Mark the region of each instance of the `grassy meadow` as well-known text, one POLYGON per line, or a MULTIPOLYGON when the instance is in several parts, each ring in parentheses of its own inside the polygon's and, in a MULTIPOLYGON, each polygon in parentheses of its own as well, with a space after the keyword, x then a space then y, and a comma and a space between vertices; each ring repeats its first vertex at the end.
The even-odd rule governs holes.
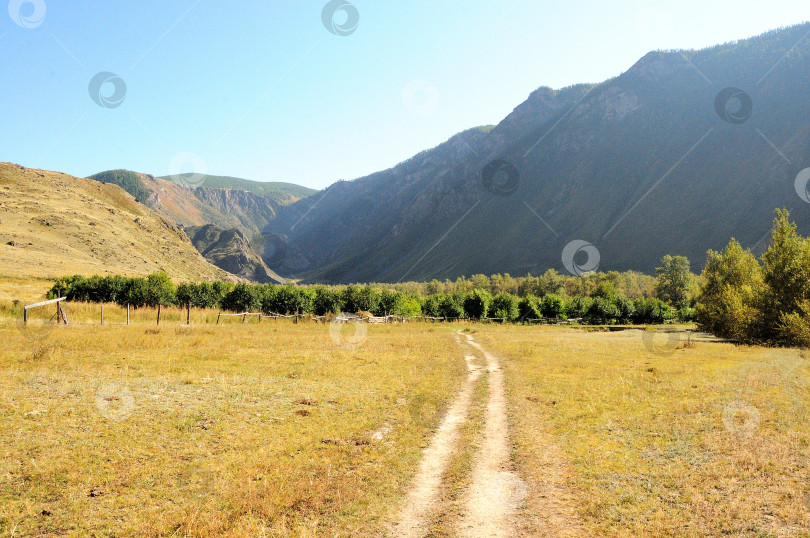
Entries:
MULTIPOLYGON (((70 326, 54 326, 51 309, 33 312, 31 327, 21 330, 22 307, 12 297, 27 303, 41 298, 46 282, 6 279, 0 282, 0 503, 0 536, 382 536, 389 532, 429 439, 466 378, 465 351, 458 343, 457 330, 467 331, 499 358, 505 375, 513 459, 528 490, 518 509, 520 536, 533 536, 536 522, 545 518, 564 520, 570 536, 810 536, 810 443, 807 351, 737 346, 692 333, 690 326, 668 327, 668 335, 640 329, 425 323, 363 326, 367 334, 316 323, 229 318, 215 325, 217 311, 195 311, 187 328, 183 309, 164 309, 159 327, 152 309, 132 311, 132 326, 125 326, 125 309, 105 304, 105 326, 99 326, 99 305, 67 304, 70 326)), ((481 443, 487 391, 484 374, 479 378, 460 443, 446 472, 430 535, 453 536, 474 453, 481 443)))
POLYGON ((476 338, 502 357, 510 400, 515 460, 528 487, 527 511, 542 509, 548 480, 561 487, 567 504, 578 515, 581 536, 810 536, 810 429, 808 425, 810 406, 807 353, 802 350, 736 346, 681 332, 677 341, 659 333, 645 345, 642 331, 598 332, 552 327, 488 327, 482 331, 476 326, 476 338), (562 462, 549 460, 548 453, 559 454, 562 462))
POLYGON ((420 451, 467 371, 450 331, 425 325, 409 327, 370 327, 361 346, 340 346, 334 341, 327 325, 295 324, 290 321, 181 326, 179 310, 157 327, 151 314, 139 313, 129 328, 121 324, 121 312, 106 312, 107 325, 90 324, 99 307, 67 305, 71 325, 44 329, 34 319, 30 330, 21 331, 12 317, 18 309, 4 303, 0 313, 0 432, 0 535, 147 536, 188 535, 279 536, 376 535, 419 461, 420 451))

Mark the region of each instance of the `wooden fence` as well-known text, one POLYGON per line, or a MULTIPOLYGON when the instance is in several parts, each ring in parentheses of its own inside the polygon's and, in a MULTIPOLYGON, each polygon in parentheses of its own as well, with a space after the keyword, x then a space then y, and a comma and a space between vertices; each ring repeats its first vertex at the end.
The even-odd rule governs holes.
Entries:
MULTIPOLYGON (((381 316, 369 316, 341 315, 329 317, 325 316, 315 316, 300 314, 292 314, 288 315, 276 313, 250 312, 231 313, 225 312, 217 312, 216 325, 224 318, 241 318, 241 322, 245 323, 254 318, 260 323, 264 319, 269 319, 274 321, 290 319, 297 323, 302 320, 307 320, 317 323, 329 323, 333 322, 342 323, 358 321, 370 324, 402 323, 411 321, 434 323, 439 322, 450 323, 454 322, 507 323, 507 318, 484 318, 476 320, 454 317, 414 316, 389 315, 381 316)), ((56 310, 57 323, 68 324, 67 314, 63 305, 65 298, 58 298, 24 306, 24 323, 28 322, 28 310, 55 304, 56 310)), ((562 320, 551 318, 533 318, 516 320, 521 323, 540 324, 569 324, 582 322, 581 318, 562 320)), ((185 305, 186 325, 191 325, 191 310, 190 305, 185 305)), ((103 303, 99 308, 101 326, 105 325, 105 316, 103 303)), ((161 321, 161 305, 157 305, 156 317, 157 326, 161 321)), ((126 305, 126 325, 130 325, 130 305, 126 305)))
POLYGON ((57 324, 63 322, 66 326, 68 323, 67 314, 60 304, 66 299, 61 297, 56 299, 44 301, 24 306, 24 324, 27 324, 28 320, 28 310, 54 304, 56 305, 56 312, 57 324))

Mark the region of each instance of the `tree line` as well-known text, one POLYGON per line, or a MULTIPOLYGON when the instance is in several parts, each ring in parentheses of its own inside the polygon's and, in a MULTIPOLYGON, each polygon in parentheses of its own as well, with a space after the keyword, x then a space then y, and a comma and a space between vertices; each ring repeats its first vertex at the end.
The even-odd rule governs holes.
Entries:
POLYGON ((745 343, 810 346, 810 239, 799 236, 785 209, 776 211, 769 249, 758 259, 732 238, 723 252, 709 251, 706 264, 700 276, 692 274, 687 257, 664 255, 654 277, 631 271, 596 273, 580 277, 566 277, 551 269, 540 276, 477 275, 439 282, 334 286, 324 285, 282 285, 221 282, 174 283, 164 272, 143 277, 99 276, 73 276, 58 278, 48 296, 62 296, 74 301, 114 303, 136 307, 170 305, 220 309, 233 312, 327 315, 342 312, 364 312, 376 315, 428 316, 452 319, 500 318, 516 322, 540 318, 575 319, 601 324, 632 323, 644 324, 696 320, 699 328, 718 336, 745 343))
POLYGON ((226 311, 324 315, 346 312, 363 312, 375 315, 425 316, 450 319, 500 318, 515 322, 545 318, 563 320, 575 318, 590 323, 608 324, 621 323, 661 323, 671 320, 689 321, 694 318, 694 309, 690 307, 690 292, 695 276, 690 273, 687 258, 665 256, 657 279, 639 277, 640 273, 598 273, 582 277, 565 277, 552 270, 539 277, 526 276, 518 279, 505 275, 462 277, 453 281, 391 285, 376 284, 339 286, 311 285, 307 286, 219 282, 174 283, 166 273, 157 273, 144 277, 102 276, 83 277, 79 275, 59 278, 49 292, 50 297, 62 296, 72 301, 110 303, 138 308, 174 305, 198 308, 218 308, 226 311), (634 289, 637 296, 633 299, 619 289, 634 289))

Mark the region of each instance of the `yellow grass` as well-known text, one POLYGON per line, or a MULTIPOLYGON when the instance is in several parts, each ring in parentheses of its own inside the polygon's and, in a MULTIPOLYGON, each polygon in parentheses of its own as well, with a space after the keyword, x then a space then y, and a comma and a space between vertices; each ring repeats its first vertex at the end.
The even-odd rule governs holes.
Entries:
POLYGON ((201 279, 234 279, 231 275, 207 262, 195 248, 182 230, 135 199, 118 186, 42 170, 31 169, 8 163, 0 163, 0 276, 54 278, 68 274, 101 274, 144 275, 162 270, 178 281, 201 279))
MULTIPOLYGON (((530 485, 529 506, 540 504, 537 494, 544 477, 536 449, 550 441, 560 447, 568 462, 571 499, 587 535, 623 536, 716 535, 765 536, 810 535, 810 429, 808 425, 809 394, 807 355, 798 350, 744 347, 710 341, 682 341, 671 355, 651 353, 644 345, 641 331, 591 332, 553 327, 486 327, 475 336, 502 357, 510 400, 516 462, 530 485)), ((666 341, 662 338, 655 341, 663 348, 666 341)))
MULTIPOLYGON (((184 310, 164 308, 162 326, 156 327, 154 309, 132 311, 131 326, 125 327, 125 309, 105 304, 105 327, 99 327, 99 305, 68 304, 69 327, 52 324, 52 308, 34 311, 29 329, 20 329, 21 303, 42 299, 46 281, 2 279, 0 289, 0 535, 235 536, 381 536, 396 517, 424 446, 465 378, 464 350, 454 340, 460 324, 369 325, 367 338, 357 348, 339 347, 324 324, 229 319, 216 326, 216 311, 192 311, 192 325, 186 328, 184 310)), ((679 332, 681 340, 670 354, 664 338, 652 338, 660 353, 651 352, 638 329, 610 332, 558 327, 475 325, 475 339, 500 357, 507 385, 513 456, 528 490, 521 528, 528 536, 550 507, 546 485, 558 480, 566 489, 554 492, 575 513, 578 534, 589 536, 673 535, 810 536, 810 441, 807 355, 800 350, 741 347, 679 332)), ((482 375, 432 519, 432 533, 451 537, 483 425, 486 379, 482 375)))
MULTIPOLYGON (((143 536, 184 535, 281 536, 378 535, 418 463, 420 453, 449 400, 466 375, 463 358, 449 331, 419 324, 410 327, 372 326, 362 346, 350 350, 334 344, 327 325, 278 323, 180 326, 123 325, 94 326, 84 322, 50 329, 44 338, 36 325, 28 336, 10 317, 15 309, 6 304, 0 320, 0 457, 0 534, 18 536, 43 534, 143 536)), ((81 312, 98 307, 68 305, 69 315, 81 320, 81 312)))

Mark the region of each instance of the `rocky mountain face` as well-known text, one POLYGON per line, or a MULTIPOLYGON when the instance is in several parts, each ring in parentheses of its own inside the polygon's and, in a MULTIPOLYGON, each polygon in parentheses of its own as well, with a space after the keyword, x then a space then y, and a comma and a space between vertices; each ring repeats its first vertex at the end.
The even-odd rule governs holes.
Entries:
POLYGON ((246 236, 238 229, 224 230, 210 224, 200 227, 192 227, 186 228, 187 234, 198 251, 210 262, 218 267, 238 276, 252 281, 264 283, 285 283, 283 279, 273 272, 253 250, 246 236))
MULTIPOLYGON (((97 173, 92 178, 103 182, 116 184, 143 198, 143 203, 166 219, 186 228, 193 244, 208 261, 229 273, 260 282, 284 281, 267 266, 261 257, 266 245, 271 244, 267 259, 273 260, 273 242, 266 237, 263 231, 271 220, 276 219, 278 208, 297 199, 293 194, 273 190, 273 196, 258 194, 251 191, 201 186, 189 186, 141 173, 119 170, 97 173)), ((287 184, 274 184, 277 190, 287 184)), ((238 178, 219 178, 234 181, 238 178)), ((252 186, 246 180, 237 180, 252 186)))
POLYGON ((571 241, 580 240, 596 247, 601 269, 652 271, 663 254, 688 255, 696 272, 703 266, 707 249, 723 247, 732 236, 753 249, 761 249, 776 207, 787 207, 803 233, 810 231, 810 206, 796 193, 796 177, 810 162, 810 40, 805 40, 810 23, 756 37, 699 51, 651 52, 620 76, 600 84, 575 86, 557 91, 541 87, 494 128, 471 129, 388 170, 349 182, 339 182, 319 193, 279 210, 264 231, 274 233, 274 269, 283 275, 300 274, 305 280, 333 282, 423 280, 481 273, 539 273, 550 267, 565 271, 561 253, 571 241))

